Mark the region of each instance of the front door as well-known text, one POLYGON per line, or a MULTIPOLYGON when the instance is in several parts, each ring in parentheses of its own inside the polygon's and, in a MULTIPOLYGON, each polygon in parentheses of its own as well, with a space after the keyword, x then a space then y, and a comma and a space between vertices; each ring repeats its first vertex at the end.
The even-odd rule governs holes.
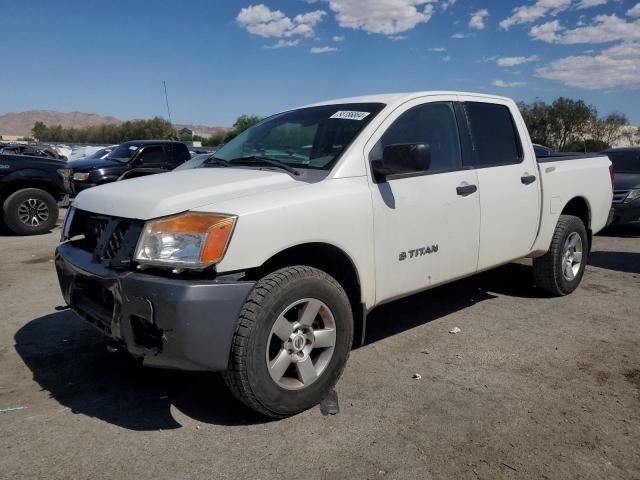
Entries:
POLYGON ((477 173, 474 169, 462 169, 462 158, 454 104, 456 96, 432 96, 412 101, 398 108, 383 124, 367 145, 365 152, 372 159, 379 159, 385 146, 404 143, 423 143, 429 146, 431 153, 430 166, 425 172, 392 176, 385 181, 371 184, 374 215, 374 229, 376 264, 376 302, 383 302, 473 273, 477 268, 480 220, 477 173))

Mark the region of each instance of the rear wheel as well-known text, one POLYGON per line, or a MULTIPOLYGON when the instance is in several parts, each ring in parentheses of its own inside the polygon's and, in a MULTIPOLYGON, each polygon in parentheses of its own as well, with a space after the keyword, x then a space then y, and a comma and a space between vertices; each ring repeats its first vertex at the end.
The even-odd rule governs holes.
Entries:
POLYGON ((335 384, 344 369, 350 350, 353 333, 353 318, 348 298, 339 283, 325 272, 307 266, 294 266, 279 270, 259 280, 242 309, 238 326, 233 340, 229 370, 224 374, 225 382, 237 398, 254 410, 271 417, 283 417, 301 412, 319 403, 335 384))
POLYGON ((3 207, 3 212, 4 220, 8 228, 19 235, 33 235, 45 233, 52 229, 56 224, 58 217, 58 208, 57 203, 54 197, 46 191, 36 188, 27 188, 17 191, 10 195, 5 201, 3 207))
POLYGON ((587 260, 588 250, 588 238, 585 225, 579 217, 568 215, 560 215, 549 250, 544 256, 533 259, 533 268, 535 281, 538 287, 551 294, 560 296, 572 293, 579 285, 583 275, 587 260))

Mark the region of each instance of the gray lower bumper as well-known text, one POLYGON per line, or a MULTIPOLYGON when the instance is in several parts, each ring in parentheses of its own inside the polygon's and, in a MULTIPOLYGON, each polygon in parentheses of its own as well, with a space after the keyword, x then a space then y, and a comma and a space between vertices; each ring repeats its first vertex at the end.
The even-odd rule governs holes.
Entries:
POLYGON ((247 282, 192 280, 183 280, 127 271, 117 271, 92 262, 90 254, 68 242, 56 248, 56 267, 64 299, 75 312, 107 335, 126 347, 129 352, 136 356, 142 357, 145 365, 192 370, 226 370, 232 339, 236 328, 240 309, 255 283, 247 282))

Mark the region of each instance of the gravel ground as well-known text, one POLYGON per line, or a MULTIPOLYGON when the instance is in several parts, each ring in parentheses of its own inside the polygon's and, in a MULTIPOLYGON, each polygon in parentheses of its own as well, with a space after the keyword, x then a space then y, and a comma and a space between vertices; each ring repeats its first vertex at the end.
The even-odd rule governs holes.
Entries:
POLYGON ((33 238, 0 236, 0 408, 25 407, 0 414, 0 478, 135 478, 143 479, 238 478, 471 478, 640 478, 640 228, 619 229, 598 237, 581 288, 567 298, 545 298, 532 284, 529 265, 515 264, 378 308, 370 317, 367 345, 354 351, 337 389, 341 414, 323 417, 319 407, 282 421, 268 421, 239 406, 225 389, 219 375, 145 369, 121 353, 108 353, 101 337, 71 313, 53 311, 62 302, 52 261, 60 227, 50 234, 33 238), (448 333, 457 326, 461 333, 448 333))

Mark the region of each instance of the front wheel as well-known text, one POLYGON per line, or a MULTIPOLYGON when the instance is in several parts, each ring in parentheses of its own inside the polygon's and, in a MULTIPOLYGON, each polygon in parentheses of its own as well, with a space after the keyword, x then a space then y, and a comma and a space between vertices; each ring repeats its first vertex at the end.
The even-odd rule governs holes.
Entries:
POLYGON ((21 235, 35 235, 45 233, 51 230, 56 224, 58 217, 58 208, 57 203, 54 197, 46 191, 36 188, 25 188, 12 193, 5 201, 3 207, 4 220, 9 229, 15 233, 21 235))
POLYGON ((337 281, 323 271, 305 266, 292 266, 273 272, 257 282, 242 309, 232 345, 229 370, 224 373, 225 382, 236 397, 251 408, 265 415, 278 418, 296 414, 318 404, 336 383, 346 364, 353 338, 353 319, 349 301, 344 290, 337 281))
POLYGON ((538 287, 550 294, 560 296, 572 293, 579 285, 583 275, 587 260, 588 250, 588 237, 584 223, 579 217, 568 215, 561 215, 558 221, 549 250, 545 255, 533 260, 533 268, 535 281, 538 287))

